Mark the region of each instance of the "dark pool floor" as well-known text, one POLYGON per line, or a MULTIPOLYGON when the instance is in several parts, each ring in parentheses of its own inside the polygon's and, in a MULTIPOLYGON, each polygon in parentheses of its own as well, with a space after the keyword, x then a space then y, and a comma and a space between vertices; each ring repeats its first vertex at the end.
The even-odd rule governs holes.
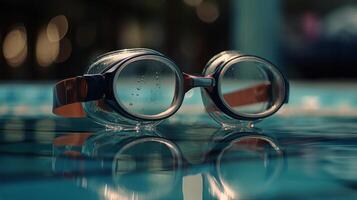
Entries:
POLYGON ((156 131, 126 132, 105 131, 87 120, 70 120, 47 118, 9 118, 0 120, 0 199, 153 199, 357 199, 357 118, 339 117, 274 117, 257 125, 257 130, 221 130, 217 127, 209 125, 161 124, 156 131))

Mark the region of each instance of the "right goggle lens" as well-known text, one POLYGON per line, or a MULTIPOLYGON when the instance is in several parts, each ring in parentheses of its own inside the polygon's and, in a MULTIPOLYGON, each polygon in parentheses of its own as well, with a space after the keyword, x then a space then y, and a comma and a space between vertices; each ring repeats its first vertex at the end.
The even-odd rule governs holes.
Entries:
POLYGON ((223 70, 220 79, 220 94, 227 107, 237 115, 249 117, 257 117, 263 115, 268 115, 273 112, 275 112, 284 102, 285 84, 284 79, 278 70, 271 64, 257 57, 247 56, 231 60, 223 70))

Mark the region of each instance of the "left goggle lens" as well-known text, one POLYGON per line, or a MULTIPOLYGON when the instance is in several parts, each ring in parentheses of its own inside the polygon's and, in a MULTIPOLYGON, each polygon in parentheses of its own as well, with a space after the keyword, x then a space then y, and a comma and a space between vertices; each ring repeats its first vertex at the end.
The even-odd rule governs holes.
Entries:
POLYGON ((179 76, 176 69, 172 63, 164 59, 157 57, 149 57, 147 58, 142 58, 133 60, 118 70, 117 75, 114 81, 115 96, 120 106, 132 115, 143 118, 153 118, 153 119, 162 117, 163 115, 167 115, 170 109, 175 106, 177 96, 180 84, 178 80, 179 76))

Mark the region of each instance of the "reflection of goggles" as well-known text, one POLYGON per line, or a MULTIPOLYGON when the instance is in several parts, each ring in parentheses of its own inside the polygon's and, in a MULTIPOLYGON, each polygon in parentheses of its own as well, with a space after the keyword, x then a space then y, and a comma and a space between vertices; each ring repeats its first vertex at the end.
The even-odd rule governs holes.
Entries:
POLYGON ((174 63, 163 55, 155 51, 147 49, 132 49, 108 53, 98 58, 91 66, 87 74, 64 80, 57 83, 54 89, 54 98, 53 113, 69 117, 81 117, 87 114, 102 124, 124 124, 135 125, 139 123, 153 123, 171 116, 178 110, 182 103, 186 92, 195 87, 202 87, 202 97, 206 109, 214 119, 224 124, 230 125, 239 120, 247 120, 252 121, 270 116, 276 112, 282 105, 288 101, 289 85, 282 73, 271 63, 259 57, 244 55, 234 51, 222 52, 211 59, 206 66, 202 77, 193 76, 181 72, 174 63), (82 105, 84 101, 84 111, 82 105))
MULTIPOLYGON (((62 173, 67 176, 83 177, 86 181, 86 188, 91 188, 103 195, 110 195, 109 193, 99 190, 104 187, 111 191, 111 195, 118 195, 124 198, 134 196, 138 199, 155 199, 179 195, 178 188, 182 188, 183 181, 188 175, 199 174, 206 188, 214 191, 215 195, 228 195, 232 200, 238 193, 242 197, 250 197, 262 192, 279 176, 284 164, 284 156, 282 150, 267 136, 256 134, 232 133, 221 139, 217 140, 202 152, 205 158, 201 163, 192 164, 185 156, 188 146, 181 146, 162 137, 142 134, 134 137, 132 133, 125 136, 116 133, 107 132, 91 136, 84 134, 76 134, 59 137, 54 140, 54 149, 53 170, 58 173, 62 173), (74 154, 75 148, 81 149, 74 154)), ((194 145, 198 149, 190 149, 189 154, 202 151, 201 146, 194 145)))

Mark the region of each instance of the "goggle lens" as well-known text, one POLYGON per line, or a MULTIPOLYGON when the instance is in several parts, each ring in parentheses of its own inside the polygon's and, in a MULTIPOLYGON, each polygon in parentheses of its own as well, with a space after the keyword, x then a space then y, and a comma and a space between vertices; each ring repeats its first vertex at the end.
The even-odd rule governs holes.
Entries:
POLYGON ((177 74, 169 63, 156 59, 139 59, 131 62, 123 67, 119 72, 114 84, 115 84, 116 98, 123 108, 128 112, 135 115, 144 116, 152 116, 159 115, 172 107, 175 97, 178 92, 177 74))
POLYGON ((243 116, 249 116, 260 115, 266 112, 270 112, 271 110, 275 109, 283 103, 283 98, 282 94, 284 91, 284 80, 277 70, 268 63, 257 58, 249 57, 241 58, 231 62, 223 69, 220 81, 220 94, 226 106, 236 114, 243 116))

